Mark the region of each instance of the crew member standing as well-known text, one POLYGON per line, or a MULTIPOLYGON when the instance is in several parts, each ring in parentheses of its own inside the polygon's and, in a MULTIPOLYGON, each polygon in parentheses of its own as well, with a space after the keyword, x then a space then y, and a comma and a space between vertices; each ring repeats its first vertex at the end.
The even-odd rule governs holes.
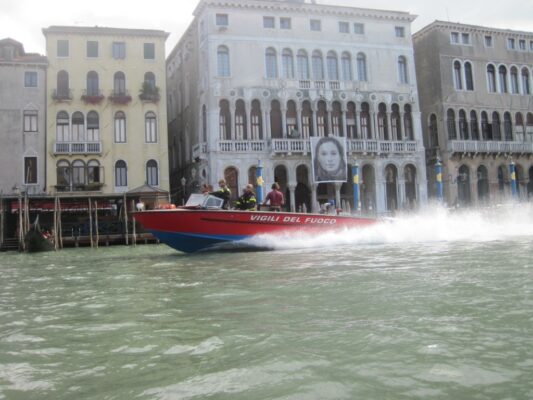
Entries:
POLYGON ((224 179, 220 179, 218 183, 220 188, 219 190, 209 193, 214 196, 215 196, 224 200, 222 207, 224 209, 229 209, 229 205, 230 201, 231 193, 224 179))
POLYGON ((257 202, 254 193, 253 185, 248 184, 244 189, 242 194, 236 202, 235 205, 236 209, 243 210, 254 211, 256 210, 257 202))
POLYGON ((270 206, 269 211, 281 211, 281 208, 284 204, 284 198, 283 193, 279 190, 280 188, 279 184, 275 182, 271 187, 272 190, 268 193, 262 205, 266 205, 268 201, 270 206))

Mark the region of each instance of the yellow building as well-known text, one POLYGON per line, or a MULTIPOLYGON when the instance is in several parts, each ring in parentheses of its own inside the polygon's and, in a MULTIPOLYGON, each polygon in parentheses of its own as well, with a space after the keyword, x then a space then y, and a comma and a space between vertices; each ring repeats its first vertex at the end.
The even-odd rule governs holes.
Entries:
POLYGON ((164 190, 169 190, 165 71, 165 43, 168 33, 157 30, 147 30, 92 27, 52 26, 43 30, 46 40, 46 48, 49 64, 47 79, 47 192, 51 194, 59 192, 109 195, 122 193, 146 184, 164 190))

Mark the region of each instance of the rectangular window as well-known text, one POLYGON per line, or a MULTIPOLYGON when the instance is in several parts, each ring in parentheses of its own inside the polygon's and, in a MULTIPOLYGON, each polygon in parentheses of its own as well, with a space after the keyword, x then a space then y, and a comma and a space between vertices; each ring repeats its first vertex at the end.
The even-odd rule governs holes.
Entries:
POLYGON ((529 42, 529 50, 532 51, 533 51, 533 40, 529 42))
POLYGON ((457 32, 451 32, 451 43, 454 44, 459 44, 459 33, 457 32))
POLYGON ((24 86, 27 87, 36 87, 38 86, 37 77, 38 77, 37 72, 33 71, 25 71, 24 82, 24 86))
POLYGON ((485 47, 490 48, 494 47, 493 46, 493 40, 492 36, 488 35, 487 34, 484 38, 485 47))
POLYGON ((354 34, 359 34, 363 35, 365 30, 364 28, 364 24, 360 23, 354 23, 353 28, 354 26, 354 34))
POLYGON ((321 31, 321 21, 316 19, 311 19, 310 22, 310 27, 311 31, 321 31))
POLYGON ((96 41, 87 41, 87 45, 86 52, 87 58, 97 58, 98 56, 98 42, 96 41))
POLYGON ((60 57, 69 57, 69 41, 67 40, 58 40, 57 43, 57 56, 60 57))
POLYGON ((153 43, 144 43, 144 59, 150 60, 154 60, 155 58, 155 44, 153 43))
POLYGON ((280 28, 283 29, 291 29, 291 19, 286 17, 281 17, 280 20, 280 28))
POLYGON ((470 45, 470 34, 468 33, 462 33, 461 36, 462 44, 466 45, 470 45))
POLYGON ((339 32, 342 33, 349 33, 349 23, 347 22, 341 22, 343 21, 339 22, 339 32))
POLYGON ((395 36, 398 37, 402 38, 405 37, 405 28, 403 27, 396 26, 395 29, 395 36))
POLYGON ((38 183, 37 176, 37 157, 24 157, 24 183, 27 184, 36 184, 38 183))
POLYGON ((526 50, 526 41, 524 39, 520 39, 519 42, 519 50, 524 51, 526 50))
POLYGON ((113 42, 112 54, 114 59, 125 59, 126 55, 126 47, 124 42, 113 42))
POLYGON ((228 14, 216 14, 216 25, 219 26, 227 26, 229 25, 229 21, 228 14))
POLYGON ((38 130, 37 119, 38 121, 38 112, 35 110, 25 110, 23 113, 23 131, 26 132, 37 132, 38 130))
POLYGON ((273 17, 263 17, 263 27, 269 29, 274 29, 275 27, 275 18, 273 17))
POLYGON ((514 50, 516 45, 515 44, 515 39, 513 38, 508 38, 507 42, 508 48, 509 49, 514 50))

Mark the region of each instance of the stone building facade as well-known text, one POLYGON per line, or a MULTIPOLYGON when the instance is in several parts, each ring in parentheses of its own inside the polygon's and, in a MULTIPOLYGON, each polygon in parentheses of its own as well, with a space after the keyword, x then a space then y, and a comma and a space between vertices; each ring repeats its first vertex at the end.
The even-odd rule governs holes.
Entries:
POLYGON ((436 21, 414 34, 413 39, 424 134, 424 143, 427 150, 427 168, 430 194, 434 196, 436 192, 435 164, 438 158, 442 163, 443 170, 442 178, 445 202, 451 205, 472 205, 500 202, 511 195, 513 176, 511 168, 516 169, 517 196, 524 199, 532 193, 533 171, 533 107, 532 101, 533 45, 533 33, 505 30, 447 22, 436 21))
POLYGON ((0 156, 0 192, 6 195, 15 195, 22 192, 32 195, 44 193, 46 184, 45 173, 45 144, 46 134, 45 115, 46 109, 45 105, 46 75, 47 60, 44 56, 25 52, 22 44, 12 39, 7 38, 0 41, 0 156))
POLYGON ((249 182, 256 184, 256 168, 261 164, 266 190, 276 180, 287 195, 287 209, 296 211, 302 209, 317 210, 319 204, 331 200, 354 207, 351 166, 358 165, 361 193, 359 205, 364 211, 382 213, 416 207, 427 201, 426 175, 411 33, 412 15, 408 13, 314 4, 304 1, 201 0, 194 12, 194 20, 167 59, 167 77, 170 169, 172 193, 178 197, 197 190, 204 183, 215 184, 220 177, 226 178, 234 196, 249 182), (317 183, 312 178, 311 138, 326 136, 343 138, 348 166, 347 182, 317 183))

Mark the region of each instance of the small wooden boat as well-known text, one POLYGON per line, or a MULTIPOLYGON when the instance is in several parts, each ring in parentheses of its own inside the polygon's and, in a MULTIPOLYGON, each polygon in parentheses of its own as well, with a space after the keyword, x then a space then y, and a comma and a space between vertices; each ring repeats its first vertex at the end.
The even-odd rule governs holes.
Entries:
POLYGON ((38 252, 49 251, 54 250, 54 244, 51 236, 47 234, 42 232, 38 222, 38 217, 35 222, 31 226, 29 230, 26 234, 24 238, 26 252, 38 252))
POLYGON ((177 250, 188 253, 203 250, 221 249, 222 245, 230 243, 235 244, 242 244, 243 240, 259 235, 276 235, 301 232, 308 234, 312 234, 364 227, 375 223, 376 219, 351 216, 305 213, 222 210, 222 199, 209 195, 193 194, 185 206, 135 212, 134 216, 145 228, 162 242, 177 250))

